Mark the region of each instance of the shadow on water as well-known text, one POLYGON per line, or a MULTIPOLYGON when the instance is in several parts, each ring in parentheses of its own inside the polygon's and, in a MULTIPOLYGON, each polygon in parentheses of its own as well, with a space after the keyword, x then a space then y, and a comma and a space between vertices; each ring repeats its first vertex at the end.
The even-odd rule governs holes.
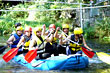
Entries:
MULTIPOLYGON (((23 66, 19 65, 14 62, 10 61, 7 63, 4 61, 3 62, 2 56, 10 49, 8 49, 1 55, 0 56, 0 73, 110 73, 110 65, 109 65, 105 63, 104 63, 100 60, 99 59, 96 55, 91 59, 89 57, 89 64, 88 68, 82 69, 67 70, 59 70, 61 71, 57 70, 45 71, 35 70, 29 69, 23 66)), ((110 45, 108 44, 104 44, 103 42, 103 44, 97 40, 88 40, 87 42, 88 46, 92 48, 94 51, 101 52, 110 53, 110 51, 107 50, 110 48, 110 45)), ((1 39, 0 43, 5 43, 7 39, 7 37, 0 37, 0 41, 1 39)))

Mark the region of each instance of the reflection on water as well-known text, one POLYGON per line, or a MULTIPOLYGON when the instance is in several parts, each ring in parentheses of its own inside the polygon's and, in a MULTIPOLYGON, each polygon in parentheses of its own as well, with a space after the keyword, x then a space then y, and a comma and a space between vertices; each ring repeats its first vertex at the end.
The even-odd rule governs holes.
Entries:
MULTIPOLYGON (((1 56, 0 54, 0 73, 109 73, 110 71, 110 65, 109 65, 105 63, 104 63, 100 60, 99 59, 96 55, 92 58, 90 59, 89 57, 89 64, 88 68, 82 69, 68 70, 63 70, 61 71, 57 70, 45 71, 35 70, 29 69, 23 66, 17 64, 11 61, 7 63, 3 61, 2 56, 4 55, 2 54, 1 56)), ((110 49, 110 45, 108 44, 103 44, 105 43, 101 44, 103 43, 96 41, 98 40, 88 40, 87 42, 88 46, 92 48, 94 51, 98 51, 99 53, 99 51, 104 52, 109 54, 110 52, 110 51, 107 50, 110 49)), ((8 38, 6 37, 0 37, 0 41, 1 39, 0 43, 5 43, 8 38)), ((8 50, 8 48, 5 53, 4 54, 5 54, 8 50)))

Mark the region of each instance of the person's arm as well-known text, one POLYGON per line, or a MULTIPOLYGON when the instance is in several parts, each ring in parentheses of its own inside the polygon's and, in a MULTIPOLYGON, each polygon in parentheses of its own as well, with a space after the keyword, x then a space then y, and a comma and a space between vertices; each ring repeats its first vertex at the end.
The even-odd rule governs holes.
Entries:
POLYGON ((37 48, 34 47, 34 44, 37 42, 33 39, 31 40, 30 41, 29 50, 33 50, 37 48))
POLYGON ((64 35, 61 35, 59 41, 60 46, 61 45, 69 41, 67 40, 72 38, 71 37, 71 36, 66 37, 68 38, 63 37, 62 36, 64 35), (62 37, 63 38, 65 39, 63 41, 62 37))
POLYGON ((62 45, 62 41, 63 35, 61 35, 63 34, 59 35, 59 44, 62 45))
POLYGON ((59 39, 59 36, 58 31, 60 30, 60 26, 59 28, 58 26, 55 32, 54 37, 59 39))
POLYGON ((51 30, 49 34, 46 36, 45 35, 46 42, 52 42, 52 41, 54 37, 54 30, 51 30))
POLYGON ((91 51, 93 50, 89 47, 87 45, 84 38, 83 37, 83 42, 84 46, 90 50, 91 51))
POLYGON ((12 35, 8 40, 6 43, 9 45, 13 44, 13 42, 15 39, 14 35, 12 35))
POLYGON ((45 37, 46 41, 47 42, 52 42, 54 35, 54 33, 50 34, 50 37, 47 38, 47 35, 46 38, 45 37))
POLYGON ((25 40, 23 36, 22 37, 17 45, 18 49, 21 45, 24 45, 24 42, 25 40))
POLYGON ((48 32, 46 32, 46 25, 44 23, 42 31, 42 35, 44 36, 48 34, 48 32))

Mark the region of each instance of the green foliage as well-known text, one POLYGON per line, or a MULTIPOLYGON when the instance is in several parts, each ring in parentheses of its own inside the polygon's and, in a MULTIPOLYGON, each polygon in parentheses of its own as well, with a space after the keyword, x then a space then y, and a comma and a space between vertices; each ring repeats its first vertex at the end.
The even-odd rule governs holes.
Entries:
MULTIPOLYGON (((7 13, 7 17, 13 18, 14 19, 23 18, 23 19, 27 18, 28 14, 28 12, 16 11, 12 11, 7 13)), ((11 7, 7 9, 14 10, 23 10, 27 9, 23 7, 25 6, 21 4, 18 5, 13 7, 11 7)))
POLYGON ((86 26, 88 27, 84 29, 85 31, 85 37, 90 38, 99 38, 101 40, 106 40, 108 36, 109 39, 110 33, 110 20, 109 22, 110 18, 110 17, 105 17, 105 18, 98 20, 95 22, 94 26, 86 26))
POLYGON ((90 38, 91 39, 96 37, 97 36, 95 30, 95 28, 93 27, 88 27, 90 28, 85 28, 84 31, 84 35, 86 38, 90 38))
POLYGON ((14 19, 23 18, 27 18, 28 14, 27 12, 9 12, 11 13, 6 16, 10 17, 14 19))
MULTIPOLYGON (((78 7, 80 6, 76 4, 77 5, 73 4, 75 5, 71 4, 65 4, 51 3, 41 2, 43 3, 33 2, 24 2, 26 3, 21 3, 15 6, 9 7, 7 7, 7 9, 12 10, 31 10, 29 11, 15 11, 3 12, 1 16, 0 17, 0 18, 4 18, 0 20, 2 20, 2 23, 0 23, 1 24, 1 28, 0 30, 2 34, 4 34, 3 32, 5 31, 7 32, 4 32, 7 33, 12 32, 12 31, 14 27, 13 25, 17 22, 23 23, 21 24, 24 26, 26 24, 34 27, 44 25, 42 24, 46 24, 47 28, 50 24, 55 24, 57 26, 61 27, 61 24, 65 23, 72 24, 73 20, 74 22, 75 14, 72 12, 76 12, 72 10, 58 10, 56 11, 51 9, 64 9, 78 7), (34 10, 39 10, 37 11, 32 11, 34 10), (43 11, 44 10, 46 10, 48 11, 43 11), (7 26, 2 25, 4 24, 7 26), (38 11, 41 10, 42 10, 42 11, 38 11), (8 31, 5 30, 10 30, 8 31), (48 10, 46 9, 50 9, 48 10)), ((60 1, 62 0, 58 0, 56 1, 60 1)), ((65 2, 63 0, 61 1, 65 2)), ((80 0, 78 0, 79 3, 80 0)))
POLYGON ((7 23, 7 20, 1 20, 0 23, 0 35, 9 34, 11 32, 12 32, 13 27, 12 23, 14 22, 8 21, 7 23), (7 32, 7 30, 8 30, 8 31, 7 32))
POLYGON ((110 34, 110 20, 109 22, 110 18, 110 17, 106 17, 101 20, 97 20, 96 24, 95 22, 96 25, 95 25, 97 32, 99 36, 99 38, 103 38, 105 36, 109 36, 110 34))
POLYGON ((5 3, 1 1, 0 2, 0 9, 5 9, 11 6, 10 5, 9 3, 5 3))

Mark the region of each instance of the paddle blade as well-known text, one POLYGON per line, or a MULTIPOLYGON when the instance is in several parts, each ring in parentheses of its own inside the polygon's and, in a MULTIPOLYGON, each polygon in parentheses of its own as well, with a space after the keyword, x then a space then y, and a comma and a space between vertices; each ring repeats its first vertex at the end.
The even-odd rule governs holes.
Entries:
POLYGON ((86 49, 87 48, 82 47, 82 51, 90 58, 94 58, 93 57, 95 53, 86 49))
POLYGON ((28 52, 25 56, 25 60, 29 63, 37 56, 37 48, 36 50, 32 50, 28 52))
POLYGON ((18 52, 18 48, 14 48, 10 50, 3 56, 4 61, 7 62, 11 60, 17 53, 18 52))
POLYGON ((110 56, 107 54, 103 52, 96 52, 96 54, 100 60, 108 64, 110 64, 110 56))

